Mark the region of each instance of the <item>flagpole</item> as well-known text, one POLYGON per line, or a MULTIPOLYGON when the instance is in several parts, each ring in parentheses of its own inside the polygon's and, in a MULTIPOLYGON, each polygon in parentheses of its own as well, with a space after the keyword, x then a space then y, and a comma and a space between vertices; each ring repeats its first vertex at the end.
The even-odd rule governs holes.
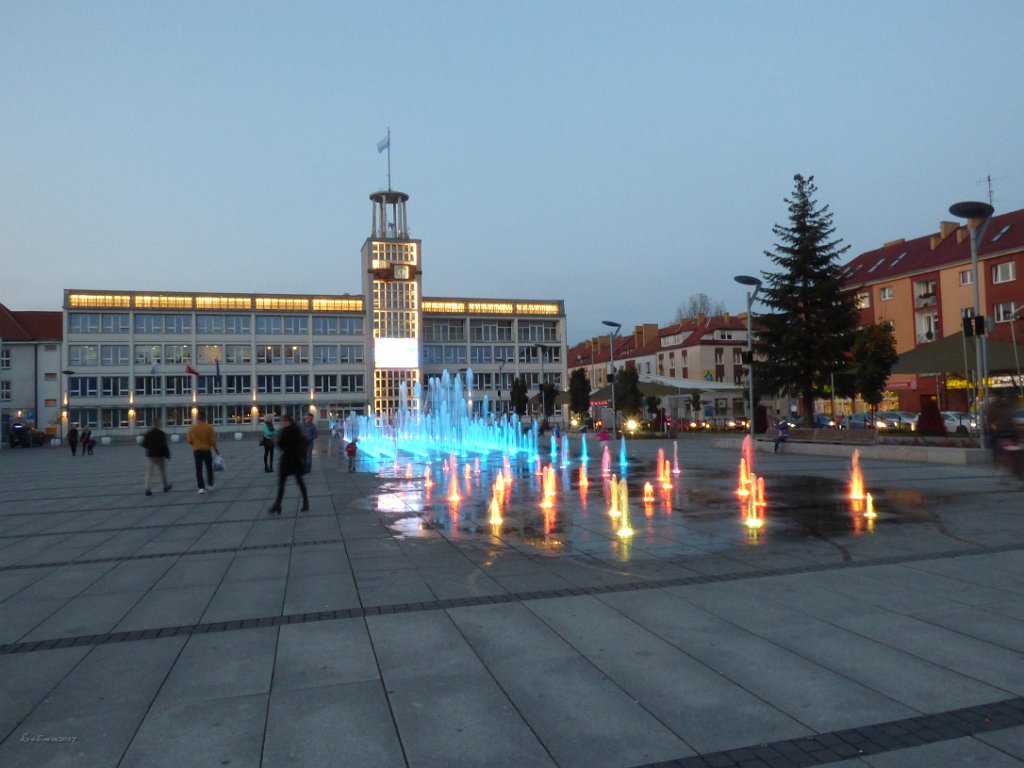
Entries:
POLYGON ((388 191, 392 191, 391 182, 391 173, 390 150, 390 127, 388 127, 387 132, 387 150, 388 158, 387 162, 388 166, 388 191))

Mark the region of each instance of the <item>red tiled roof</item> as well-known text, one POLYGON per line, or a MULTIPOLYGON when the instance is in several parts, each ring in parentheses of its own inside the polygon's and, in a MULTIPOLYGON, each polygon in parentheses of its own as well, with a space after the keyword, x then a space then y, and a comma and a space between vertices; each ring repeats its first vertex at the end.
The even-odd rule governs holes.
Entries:
POLYGON ((63 324, 62 313, 58 311, 11 311, 4 305, 0 303, 0 339, 8 341, 58 341, 62 339, 62 332, 63 324))
MULTIPOLYGON (((906 240, 898 240, 877 249, 860 254, 845 265, 846 272, 845 283, 849 288, 881 282, 913 274, 931 271, 953 264, 971 261, 970 240, 964 227, 960 226, 950 232, 932 249, 932 238, 940 237, 939 233, 906 240)), ((1024 209, 992 217, 979 248, 979 258, 1024 248, 1024 209)))

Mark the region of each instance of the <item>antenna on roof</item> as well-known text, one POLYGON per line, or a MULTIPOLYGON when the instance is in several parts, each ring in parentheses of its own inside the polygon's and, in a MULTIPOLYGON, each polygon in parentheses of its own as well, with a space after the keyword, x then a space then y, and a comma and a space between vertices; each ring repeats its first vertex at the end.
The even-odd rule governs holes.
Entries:
POLYGON ((988 201, 990 205, 994 205, 993 180, 1005 180, 1012 177, 1007 176, 994 178, 989 173, 985 178, 976 182, 976 184, 986 184, 988 192, 988 201))

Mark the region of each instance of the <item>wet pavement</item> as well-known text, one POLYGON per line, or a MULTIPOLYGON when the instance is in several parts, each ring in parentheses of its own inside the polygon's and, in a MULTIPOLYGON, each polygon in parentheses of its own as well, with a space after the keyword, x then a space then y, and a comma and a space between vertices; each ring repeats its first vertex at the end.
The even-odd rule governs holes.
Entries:
POLYGON ((276 486, 255 443, 224 444, 228 467, 213 493, 197 496, 188 450, 173 444, 172 492, 143 497, 141 451, 134 445, 102 446, 89 458, 50 448, 0 452, 0 669, 6 691, 0 707, 1 765, 582 765, 1021 765, 1024 758, 1024 495, 1017 484, 985 465, 957 466, 861 460, 874 518, 863 500, 851 500, 851 457, 759 453, 746 456, 763 485, 763 504, 739 495, 741 447, 719 449, 701 435, 677 441, 629 441, 624 468, 614 445, 607 476, 594 443, 581 481, 578 443, 574 437, 567 466, 544 451, 539 465, 525 457, 438 457, 428 466, 421 462, 361 463, 360 472, 347 473, 340 455, 320 454, 308 479, 312 510, 299 513, 297 488, 288 486, 283 517, 267 516, 276 486), (626 484, 628 532, 612 504, 612 475, 626 484), (659 475, 659 448, 671 469, 659 475))

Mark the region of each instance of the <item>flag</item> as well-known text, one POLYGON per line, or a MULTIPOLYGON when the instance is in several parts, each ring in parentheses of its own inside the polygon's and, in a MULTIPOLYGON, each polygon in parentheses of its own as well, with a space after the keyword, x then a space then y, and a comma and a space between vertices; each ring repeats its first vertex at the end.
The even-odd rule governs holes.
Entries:
POLYGON ((150 371, 150 375, 156 375, 157 373, 157 366, 155 362, 151 367, 150 371))
POLYGON ((185 366, 186 373, 190 375, 196 376, 200 375, 198 371, 196 371, 191 365, 187 364, 185 366))
POLYGON ((390 145, 390 132, 388 132, 387 136, 378 142, 377 145, 378 153, 383 153, 385 149, 389 149, 390 145))

